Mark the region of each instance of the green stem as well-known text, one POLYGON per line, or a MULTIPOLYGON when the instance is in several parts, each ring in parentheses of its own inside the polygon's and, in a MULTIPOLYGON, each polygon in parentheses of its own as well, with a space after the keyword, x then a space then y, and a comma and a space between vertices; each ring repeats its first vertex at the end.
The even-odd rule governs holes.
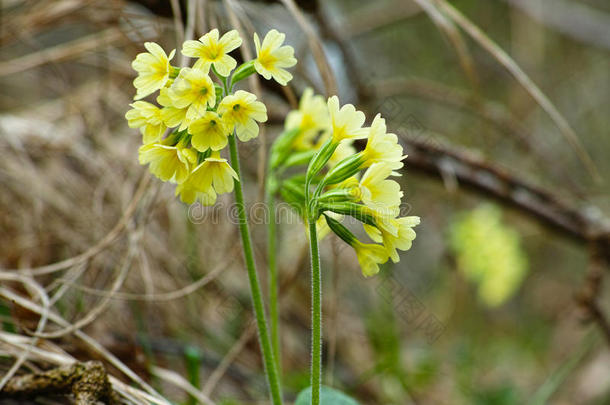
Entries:
POLYGON ((320 261, 317 237, 316 220, 311 217, 309 219, 309 228, 311 259, 312 277, 312 344, 311 375, 312 397, 312 405, 319 405, 320 401, 321 368, 322 330, 321 314, 322 310, 321 279, 320 261))
POLYGON ((271 327, 271 338, 274 355, 276 362, 279 376, 281 376, 281 355, 280 346, 279 323, 278 294, 279 290, 277 268, 277 256, 276 252, 277 236, 275 212, 275 192, 274 188, 275 184, 272 173, 269 173, 266 189, 266 201, 269 212, 268 233, 268 245, 269 289, 269 304, 271 327))
MULTIPOLYGON (((235 180, 235 196, 239 219, 239 226, 248 274, 254 310, 257 324, 259 340, 264 361, 264 366, 273 405, 281 405, 282 401, 279 378, 270 342, 262 297, 261 287, 256 270, 252 246, 245 208, 242 185, 239 180, 235 180)), ((237 145, 235 134, 229 136, 229 141, 231 161, 231 165, 241 181, 242 178, 240 168, 237 145)))

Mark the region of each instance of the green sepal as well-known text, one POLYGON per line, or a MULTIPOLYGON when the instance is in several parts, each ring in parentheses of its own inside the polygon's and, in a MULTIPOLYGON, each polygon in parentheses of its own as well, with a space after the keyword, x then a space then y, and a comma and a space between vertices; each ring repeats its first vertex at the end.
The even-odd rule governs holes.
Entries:
POLYGON ((328 139, 323 145, 310 162, 306 174, 306 183, 311 185, 311 179, 319 173, 330 159, 335 151, 339 144, 335 142, 331 139, 328 139))
POLYGON ((219 85, 216 83, 214 83, 215 93, 217 104, 222 100, 223 96, 223 87, 219 85))
POLYGON ((324 214, 325 219, 331 230, 344 241, 351 246, 357 239, 345 226, 338 221, 329 216, 324 214))
POLYGON ((336 188, 328 191, 316 198, 319 203, 336 203, 343 202, 354 201, 358 198, 351 192, 351 189, 343 188, 336 188))
POLYGON ((362 153, 360 152, 342 160, 330 170, 323 179, 319 186, 320 187, 325 187, 325 186, 339 183, 353 176, 359 172, 365 160, 362 153))
POLYGON ((179 74, 181 70, 181 68, 179 67, 170 66, 169 74, 169 78, 171 79, 175 79, 179 74))
POLYGON ((254 67, 254 61, 249 61, 245 63, 244 63, 238 67, 237 68, 234 72, 233 76, 232 77, 232 83, 233 85, 247 77, 256 72, 255 68, 254 67))
POLYGON ((295 138, 297 137, 300 131, 299 128, 297 128, 284 132, 275 140, 271 148, 270 157, 270 169, 273 170, 277 168, 282 165, 285 160, 290 156, 290 151, 295 138))
POLYGON ((306 150, 298 152, 291 153, 288 157, 283 163, 283 167, 290 167, 308 164, 316 153, 316 150, 306 150))
POLYGON ((282 199, 295 209, 302 218, 305 214, 305 198, 304 191, 303 187, 289 181, 284 181, 279 187, 279 191, 282 199))
POLYGON ((320 210, 324 211, 328 210, 337 213, 351 216, 364 223, 368 225, 376 226, 376 224, 374 216, 370 214, 364 205, 351 202, 337 202, 325 203, 323 202, 319 204, 320 210))

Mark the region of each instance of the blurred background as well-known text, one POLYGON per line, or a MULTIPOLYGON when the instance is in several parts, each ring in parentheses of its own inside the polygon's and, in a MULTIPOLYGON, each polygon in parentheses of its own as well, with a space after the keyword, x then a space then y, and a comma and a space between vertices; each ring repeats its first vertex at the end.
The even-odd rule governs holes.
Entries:
MULTIPOLYGON (((285 33, 299 61, 288 89, 263 80, 248 84, 267 105, 270 119, 258 139, 240 146, 260 277, 266 286, 266 222, 274 217, 260 204, 266 152, 306 86, 325 96, 335 94, 366 112, 369 121, 380 111, 403 144, 408 157, 401 181, 406 200, 402 213, 422 217, 413 248, 371 280, 362 278, 354 253, 333 236, 323 241, 325 384, 339 388, 365 404, 610 404, 610 294, 607 279, 610 257, 610 5, 606 0, 455 0, 414 0, 242 1, 4 0, 0 9, 0 277, 0 374, 7 372, 24 349, 13 340, 40 325, 37 312, 16 304, 10 293, 39 305, 45 289, 51 310, 111 352, 141 378, 172 401, 195 403, 170 377, 181 375, 217 404, 264 404, 267 396, 231 197, 225 194, 215 207, 185 206, 174 197, 172 187, 146 175, 136 158, 141 135, 128 127, 124 116, 134 95, 132 61, 147 41, 158 41, 168 52, 188 37, 198 37, 209 30, 238 28, 252 52, 252 32, 263 34, 273 27, 285 33)), ((283 385, 287 401, 309 384, 309 259, 303 225, 284 209, 281 214, 279 251, 283 385)), ((113 377, 131 381, 78 333, 49 321, 44 331, 57 333, 39 346, 81 360, 102 359, 113 377)), ((62 364, 28 352, 17 374, 62 364)))

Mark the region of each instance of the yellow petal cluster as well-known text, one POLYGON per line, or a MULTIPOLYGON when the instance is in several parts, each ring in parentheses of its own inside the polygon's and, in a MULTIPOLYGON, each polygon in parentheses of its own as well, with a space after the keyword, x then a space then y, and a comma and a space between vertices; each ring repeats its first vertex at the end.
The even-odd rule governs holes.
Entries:
POLYGON ((133 69, 137 71, 138 75, 134 81, 134 87, 138 90, 135 99, 137 100, 141 99, 164 87, 169 79, 171 68, 170 61, 175 54, 175 50, 171 51, 169 57, 159 45, 153 42, 146 42, 144 45, 148 52, 138 54, 132 64, 133 69))
POLYGON ((233 30, 229 31, 219 38, 219 29, 214 29, 202 36, 198 41, 190 40, 185 41, 183 45, 182 52, 185 56, 193 57, 198 59, 193 68, 204 68, 211 63, 218 73, 223 76, 228 76, 232 70, 236 67, 237 63, 235 59, 228 54, 243 44, 237 31, 233 30))
POLYGON ((272 78, 281 85, 286 85, 292 79, 292 75, 285 69, 293 66, 298 62, 294 57, 294 50, 291 46, 283 45, 285 39, 285 35, 272 28, 266 35, 261 43, 257 33, 253 34, 257 57, 254 61, 254 66, 257 72, 266 79, 269 80, 272 78))
MULTIPOLYGON (((310 89, 306 89, 299 103, 299 109, 289 112, 285 124, 285 135, 293 134, 294 129, 298 131, 288 153, 297 155, 309 150, 317 153, 310 159, 314 160, 327 149, 332 152, 326 161, 326 177, 323 170, 318 175, 322 180, 316 191, 325 205, 321 212, 325 215, 340 214, 351 215, 361 221, 365 231, 374 243, 365 243, 358 240, 351 232, 336 225, 335 233, 354 248, 363 273, 366 277, 379 272, 379 264, 385 263, 390 257, 394 263, 400 260, 398 252, 410 249, 416 235, 414 228, 421 220, 415 216, 401 216, 401 202, 404 194, 399 183, 395 179, 403 165, 405 155, 396 135, 387 131, 386 121, 378 113, 373 119, 369 128, 365 126, 365 115, 350 104, 341 105, 337 96, 330 97, 326 103, 310 89), (353 142, 358 139, 367 139, 363 149, 358 153, 353 142)), ((296 177, 291 182, 296 182, 300 179, 296 177)))
POLYGON ((257 58, 237 67, 237 61, 229 54, 241 46, 242 40, 235 29, 221 35, 219 29, 213 29, 196 40, 185 41, 182 46, 182 54, 195 60, 193 66, 177 67, 170 64, 175 54, 175 49, 167 54, 159 44, 147 41, 144 45, 146 51, 137 55, 132 64, 137 76, 133 83, 136 90, 135 101, 125 115, 129 127, 139 129, 142 134, 142 145, 139 150, 139 160, 142 165, 148 165, 151 172, 161 180, 176 184, 176 194, 184 202, 190 204, 198 201, 205 205, 214 204, 218 194, 232 192, 238 176, 229 163, 220 155, 228 143, 229 137, 235 135, 243 142, 259 136, 259 123, 267 121, 267 109, 253 94, 243 90, 232 91, 234 83, 257 71, 266 78, 274 78, 284 85, 293 77, 284 69, 295 65, 294 48, 284 45, 285 35, 273 30, 266 35, 262 45, 256 33, 253 38, 257 49, 257 58), (158 91, 155 104, 141 99, 152 95, 158 91))

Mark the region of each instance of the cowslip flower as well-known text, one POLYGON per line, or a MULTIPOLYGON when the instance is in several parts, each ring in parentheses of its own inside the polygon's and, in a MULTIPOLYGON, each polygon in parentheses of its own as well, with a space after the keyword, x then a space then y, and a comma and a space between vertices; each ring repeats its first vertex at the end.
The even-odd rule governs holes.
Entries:
POLYGON ((351 139, 359 139, 366 138, 369 132, 369 128, 361 128, 365 121, 365 116, 363 112, 357 111, 352 104, 347 104, 339 108, 339 100, 337 96, 333 96, 328 99, 327 104, 330 116, 332 133, 331 131, 332 139, 334 143, 338 143, 344 140, 351 139))
POLYGON ((200 170, 194 174, 198 176, 201 183, 206 189, 209 185, 213 185, 215 192, 219 194, 226 193, 233 191, 234 185, 233 179, 240 180, 237 174, 227 161, 226 159, 221 158, 219 152, 214 151, 213 153, 200 164, 200 170))
POLYGON ((354 249, 363 274, 366 278, 379 273, 379 265, 387 262, 389 255, 387 249, 380 245, 363 243, 356 239, 351 243, 354 249))
MULTIPOLYGON (((210 206, 216 203, 217 196, 212 186, 207 189, 200 189, 199 186, 191 174, 183 183, 178 184, 175 191, 175 195, 179 197, 181 201, 187 204, 192 204, 196 201, 198 201, 205 206, 210 206)), ((199 167, 194 170, 195 172, 199 167)))
POLYGON ((386 133, 386 128, 385 119, 381 118, 380 114, 377 114, 372 122, 368 139, 364 150, 362 153, 364 160, 363 167, 367 167, 379 162, 383 162, 390 166, 392 170, 400 169, 403 165, 402 161, 406 156, 402 155, 403 150, 401 145, 398 143, 398 139, 396 135, 391 133, 386 133))
POLYGON ((392 172, 392 167, 384 163, 375 163, 367 169, 359 183, 358 188, 358 196, 364 204, 373 209, 387 212, 391 216, 398 215, 400 202, 403 195, 399 185, 396 181, 388 179, 392 172))
POLYGON ((197 69, 202 68, 207 64, 212 64, 218 73, 223 76, 228 76, 235 67, 237 63, 235 59, 228 55, 228 53, 239 47, 242 42, 237 31, 233 30, 229 31, 219 38, 219 29, 215 29, 202 36, 198 41, 192 40, 184 41, 182 52, 185 56, 199 58, 193 67, 197 69))
POLYGON ((141 146, 139 150, 139 161, 141 165, 149 164, 150 171, 161 180, 176 183, 181 183, 188 177, 190 169, 196 162, 197 158, 195 153, 192 149, 188 148, 182 142, 174 146, 170 146, 163 143, 154 143, 141 146))
POLYGON ((201 152, 205 152, 208 148, 214 151, 218 151, 224 148, 228 142, 228 132, 225 124, 216 112, 208 111, 203 114, 203 116, 189 124, 189 133, 192 135, 191 142, 194 148, 201 152))
POLYGON ((207 71, 203 69, 186 68, 182 68, 178 76, 167 93, 173 104, 176 108, 184 108, 188 107, 186 114, 186 120, 192 120, 203 115, 206 111, 208 106, 213 107, 216 102, 216 96, 214 84, 209 76, 207 71))
POLYGON ((188 110, 188 107, 184 108, 179 108, 175 107, 168 93, 170 88, 162 88, 158 97, 157 98, 157 102, 163 107, 160 114, 163 121, 168 128, 178 127, 179 132, 188 127, 189 122, 186 118, 186 114, 188 110))
POLYGON ((312 88, 306 88, 299 102, 299 108, 288 113, 285 123, 285 130, 288 131, 295 129, 299 129, 299 134, 293 142, 293 147, 298 150, 307 150, 313 148, 315 139, 319 132, 329 129, 330 120, 328 109, 323 97, 319 95, 314 95, 312 88))
POLYGON ((133 108, 126 113, 125 117, 128 121, 129 128, 139 128, 143 136, 143 143, 147 144, 159 141, 167 128, 163 121, 161 111, 158 107, 150 103, 143 101, 137 101, 129 105, 133 108))
POLYGON ((290 46, 286 45, 282 46, 285 39, 285 35, 272 28, 266 35, 261 45, 258 35, 254 32, 254 39, 257 57, 254 61, 254 67, 256 71, 266 79, 269 80, 272 78, 280 84, 285 85, 292 79, 292 75, 284 69, 294 66, 297 62, 294 56, 294 49, 290 46))
POLYGON ((234 130, 240 140, 245 142, 258 136, 259 130, 257 122, 264 122, 268 119, 265 105, 261 102, 257 101, 255 95, 239 89, 235 94, 226 96, 220 103, 218 107, 218 113, 221 114, 223 120, 229 131, 234 130))
POLYGON ((171 51, 169 57, 159 45, 153 42, 145 42, 144 45, 148 52, 138 54, 132 64, 133 69, 137 71, 138 75, 133 83, 137 91, 136 95, 133 99, 138 100, 143 98, 164 87, 167 83, 172 69, 169 61, 174 57, 175 50, 171 51))
POLYGON ((383 227, 376 227, 364 224, 364 228, 366 232, 372 240, 379 243, 383 243, 388 254, 394 263, 399 262, 399 257, 397 250, 405 251, 410 249, 413 241, 416 237, 416 233, 412 228, 420 224, 420 218, 416 216, 409 216, 392 219, 387 219, 397 230, 396 235, 389 232, 383 227))

